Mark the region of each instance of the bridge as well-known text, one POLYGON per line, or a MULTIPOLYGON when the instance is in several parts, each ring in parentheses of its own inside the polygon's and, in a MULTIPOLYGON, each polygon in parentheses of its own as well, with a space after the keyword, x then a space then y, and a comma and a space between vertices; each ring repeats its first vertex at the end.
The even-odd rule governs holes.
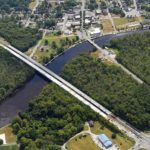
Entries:
POLYGON ((28 56, 18 50, 10 45, 8 45, 0 44, 1 48, 2 47, 8 51, 13 55, 31 67, 37 71, 45 77, 55 83, 73 96, 86 105, 87 105, 93 110, 115 125, 121 130, 127 133, 127 135, 133 138, 134 138, 135 141, 138 141, 140 139, 144 145, 150 145, 150 141, 148 137, 144 134, 137 130, 126 122, 117 117, 113 114, 107 109, 98 103, 93 99, 87 95, 65 80, 50 70, 34 60, 28 56))

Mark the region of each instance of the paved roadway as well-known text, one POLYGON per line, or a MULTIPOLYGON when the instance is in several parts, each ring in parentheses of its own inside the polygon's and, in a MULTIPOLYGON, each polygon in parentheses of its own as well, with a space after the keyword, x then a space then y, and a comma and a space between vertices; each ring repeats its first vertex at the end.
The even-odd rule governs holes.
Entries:
POLYGON ((61 30, 63 32, 65 32, 66 28, 66 25, 68 18, 67 14, 65 14, 64 19, 63 26, 61 30))
POLYGON ((137 142, 139 142, 135 145, 139 147, 139 145, 149 150, 150 146, 150 138, 143 133, 140 132, 135 129, 126 122, 115 116, 108 110, 84 93, 66 81, 62 78, 57 75, 50 70, 38 63, 34 60, 18 50, 13 47, 9 45, 0 44, 1 48, 2 47, 21 60, 36 70, 44 76, 55 83, 69 93, 75 97, 83 103, 87 105, 96 112, 98 113, 106 119, 113 123, 115 125, 121 130, 125 132, 127 135, 131 137, 137 142))

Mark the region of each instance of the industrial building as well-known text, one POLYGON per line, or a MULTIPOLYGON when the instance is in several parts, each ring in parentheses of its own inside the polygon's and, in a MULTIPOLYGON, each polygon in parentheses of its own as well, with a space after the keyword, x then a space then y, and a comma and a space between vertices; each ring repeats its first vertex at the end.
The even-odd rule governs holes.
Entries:
POLYGON ((113 144, 109 138, 104 134, 100 134, 98 137, 99 140, 105 148, 110 148, 113 144))

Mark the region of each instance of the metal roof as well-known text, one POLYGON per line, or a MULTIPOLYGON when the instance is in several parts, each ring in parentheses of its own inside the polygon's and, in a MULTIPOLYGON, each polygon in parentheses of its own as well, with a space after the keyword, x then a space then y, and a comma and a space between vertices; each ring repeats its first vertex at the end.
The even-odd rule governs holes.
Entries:
POLYGON ((104 134, 100 134, 98 137, 98 138, 105 147, 109 147, 112 146, 113 143, 112 143, 108 137, 104 134))

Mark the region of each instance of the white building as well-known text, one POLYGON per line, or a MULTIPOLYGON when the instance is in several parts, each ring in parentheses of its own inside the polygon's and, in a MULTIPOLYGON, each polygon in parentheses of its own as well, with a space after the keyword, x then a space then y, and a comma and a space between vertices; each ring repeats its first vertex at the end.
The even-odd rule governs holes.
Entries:
POLYGON ((85 19, 85 24, 88 25, 92 22, 88 19, 85 19))
POLYGON ((69 35, 73 33, 71 30, 66 30, 65 29, 64 34, 69 35))
POLYGON ((96 38, 100 36, 101 32, 100 28, 91 28, 88 32, 89 36, 92 38, 96 38))

